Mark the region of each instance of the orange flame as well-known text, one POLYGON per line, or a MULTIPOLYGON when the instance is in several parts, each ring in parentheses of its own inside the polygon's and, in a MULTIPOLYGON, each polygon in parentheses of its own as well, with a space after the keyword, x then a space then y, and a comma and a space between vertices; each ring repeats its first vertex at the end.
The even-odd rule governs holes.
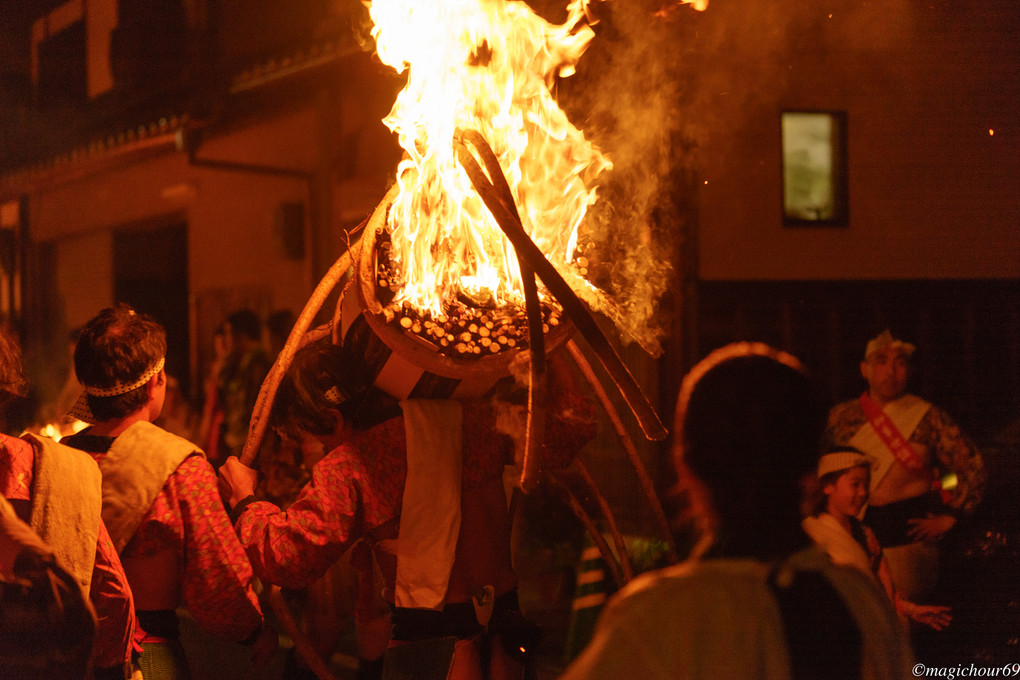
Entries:
POLYGON ((520 304, 523 295, 516 255, 456 160, 452 139, 459 128, 480 131, 495 152, 515 198, 525 229, 550 261, 559 269, 566 269, 574 254, 578 228, 596 197, 594 180, 612 164, 568 119, 551 94, 555 77, 569 75, 595 34, 586 22, 582 0, 572 0, 564 25, 553 25, 536 15, 524 2, 501 0, 374 0, 369 7, 379 58, 400 73, 407 72, 407 83, 384 122, 397 136, 406 153, 396 172, 400 191, 390 210, 391 261, 403 284, 393 303, 405 302, 419 310, 441 315, 445 304, 461 294, 497 305, 520 304))

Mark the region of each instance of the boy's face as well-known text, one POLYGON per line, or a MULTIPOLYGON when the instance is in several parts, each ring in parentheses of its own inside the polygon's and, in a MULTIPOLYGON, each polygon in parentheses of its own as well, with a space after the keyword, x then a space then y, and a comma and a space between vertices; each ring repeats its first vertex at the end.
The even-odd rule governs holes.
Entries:
POLYGON ((858 466, 847 471, 837 478, 835 482, 825 485, 824 492, 828 498, 827 507, 828 512, 835 516, 855 516, 859 514, 868 498, 870 476, 868 467, 858 466))

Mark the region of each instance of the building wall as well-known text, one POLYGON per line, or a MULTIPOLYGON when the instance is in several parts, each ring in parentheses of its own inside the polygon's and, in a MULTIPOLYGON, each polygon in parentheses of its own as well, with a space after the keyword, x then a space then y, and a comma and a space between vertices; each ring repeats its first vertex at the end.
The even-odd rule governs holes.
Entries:
POLYGON ((1020 244, 1016 234, 1020 213, 1020 150, 1015 121, 1020 119, 1020 89, 1016 75, 1020 44, 1015 38, 1019 16, 1011 0, 967 0, 952 3, 882 2, 824 2, 796 0, 780 3, 721 0, 689 18, 678 65, 685 79, 687 100, 679 108, 684 133, 697 149, 682 161, 696 166, 700 181, 698 200, 699 275, 704 280, 765 280, 1010 278, 1020 276, 1020 244), (781 217, 780 111, 785 109, 836 110, 848 113, 849 225, 845 228, 783 228, 781 217))
MULTIPOLYGON (((211 352, 213 330, 227 314, 243 306, 253 306, 261 315, 280 308, 301 309, 311 288, 309 257, 295 260, 286 254, 275 228, 279 205, 289 202, 308 203, 308 181, 247 172, 212 170, 189 165, 187 156, 170 145, 153 157, 101 167, 92 172, 80 171, 30 194, 29 223, 33 242, 51 244, 56 255, 54 272, 39 271, 38 276, 53 276, 54 299, 48 302, 56 314, 43 332, 63 337, 67 330, 80 326, 104 307, 114 304, 114 232, 125 230, 143 230, 173 222, 187 223, 188 294, 191 307, 189 329, 174 329, 179 337, 190 337, 190 346, 177 349, 186 355, 191 386, 199 385, 199 375, 211 352)), ((258 131, 239 136, 216 149, 227 155, 239 147, 257 147, 258 131)), ((150 255, 156 263, 163 254, 153 251, 150 255)), ((293 155, 278 160, 293 163, 293 155)))
MULTIPOLYGON (((82 243, 87 243, 86 253, 100 252, 103 242, 109 247, 109 231, 118 228, 140 228, 171 215, 182 214, 189 225, 189 280, 192 293, 218 288, 262 286, 273 293, 273 304, 292 305, 302 303, 311 279, 306 262, 287 259, 273 233, 274 219, 279 203, 308 200, 305 181, 239 172, 211 170, 190 167, 184 154, 171 151, 160 157, 115 169, 31 195, 31 226, 33 239, 66 245, 70 253, 81 253, 82 243)), ((84 307, 74 303, 84 292, 74 286, 74 277, 67 277, 60 290, 76 322, 83 314, 86 319, 112 300, 91 299, 84 307)), ((87 258, 101 269, 103 259, 87 258)), ((103 271, 94 271, 94 278, 103 279, 103 271)))
POLYGON ((192 159, 172 135, 147 141, 146 148, 121 147, 95 159, 67 163, 44 175, 27 193, 31 240, 52 246, 56 265, 54 272, 39 272, 54 279, 54 332, 77 327, 114 301, 113 232, 148 229, 172 223, 187 223, 188 294, 191 300, 191 360, 193 385, 211 353, 213 331, 231 311, 248 306, 264 316, 280 308, 300 313, 323 272, 345 249, 341 229, 363 219, 383 196, 385 183, 396 167, 395 143, 379 132, 381 114, 370 119, 347 110, 365 100, 350 94, 334 97, 323 94, 226 120, 229 125, 205 129, 192 159), (297 223, 283 220, 284 206, 299 206, 297 223), (285 243, 285 229, 298 243, 285 243), (362 127, 374 128, 372 134, 358 134, 362 127))

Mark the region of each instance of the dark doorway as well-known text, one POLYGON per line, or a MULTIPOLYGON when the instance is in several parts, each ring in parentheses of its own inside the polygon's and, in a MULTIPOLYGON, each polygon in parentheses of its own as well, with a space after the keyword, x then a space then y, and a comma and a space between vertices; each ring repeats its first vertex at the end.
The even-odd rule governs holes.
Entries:
POLYGON ((152 315, 166 328, 168 348, 166 363, 166 372, 179 381, 183 394, 190 394, 189 297, 188 284, 187 223, 177 222, 168 225, 152 228, 117 230, 114 235, 113 258, 115 301, 128 303, 137 310, 152 315))

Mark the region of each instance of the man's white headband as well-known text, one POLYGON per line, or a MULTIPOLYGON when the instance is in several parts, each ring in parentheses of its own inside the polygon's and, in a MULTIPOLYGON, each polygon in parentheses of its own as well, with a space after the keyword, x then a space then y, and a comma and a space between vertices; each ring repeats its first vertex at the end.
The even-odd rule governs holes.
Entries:
POLYGON ((129 384, 116 383, 113 387, 97 387, 83 386, 83 391, 78 397, 67 414, 73 418, 92 424, 97 422, 94 415, 89 408, 86 395, 100 397, 109 397, 127 393, 144 385, 162 370, 165 362, 165 358, 161 358, 135 381, 129 384))
POLYGON ((152 377, 156 375, 163 369, 165 362, 165 357, 162 357, 135 381, 129 384, 117 382, 112 387, 98 387, 83 385, 84 392, 90 396, 103 397, 114 396, 127 393, 140 387, 147 383, 152 377))

